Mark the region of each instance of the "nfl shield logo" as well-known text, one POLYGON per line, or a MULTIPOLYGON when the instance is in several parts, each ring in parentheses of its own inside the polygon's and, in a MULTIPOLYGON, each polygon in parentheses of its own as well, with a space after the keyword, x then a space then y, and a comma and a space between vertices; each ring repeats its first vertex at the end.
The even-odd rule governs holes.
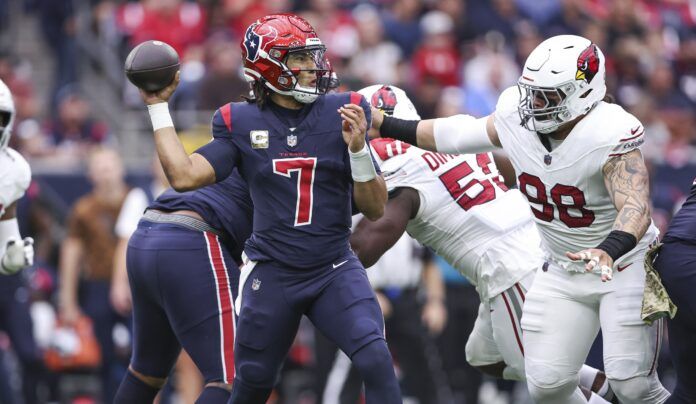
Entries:
POLYGON ((548 154, 544 156, 544 162, 546 165, 550 165, 552 161, 552 156, 549 154, 548 154))
POLYGON ((287 136, 287 145, 290 147, 295 147, 297 144, 297 136, 292 134, 287 136))
POLYGON ((258 278, 254 278, 252 282, 252 287, 251 285, 252 290, 257 291, 259 290, 261 283, 261 282, 258 278))

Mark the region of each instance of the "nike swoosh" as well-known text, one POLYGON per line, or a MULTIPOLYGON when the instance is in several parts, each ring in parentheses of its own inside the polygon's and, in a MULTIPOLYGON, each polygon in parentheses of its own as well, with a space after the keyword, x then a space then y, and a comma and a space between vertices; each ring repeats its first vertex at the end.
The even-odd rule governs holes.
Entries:
POLYGON ((637 133, 637 132, 640 128, 641 126, 640 125, 638 126, 634 129, 631 129, 631 133, 632 135, 636 133, 637 133))
POLYGON ((624 270, 631 265, 633 264, 631 263, 628 264, 624 266, 617 266, 617 271, 620 272, 624 270))
POLYGON ((334 269, 335 269, 341 266, 347 262, 349 260, 346 260, 337 264, 332 264, 333 268, 334 269))

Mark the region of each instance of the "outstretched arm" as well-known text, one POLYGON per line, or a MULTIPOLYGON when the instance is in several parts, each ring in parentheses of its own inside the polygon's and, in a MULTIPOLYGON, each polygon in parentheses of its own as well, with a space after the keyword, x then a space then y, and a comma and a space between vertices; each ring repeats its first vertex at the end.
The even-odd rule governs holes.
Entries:
POLYGON ((141 89, 141 95, 148 108, 153 126, 156 149, 163 168, 169 182, 174 189, 180 192, 196 189, 215 182, 215 171, 210 163, 202 156, 195 153, 189 156, 180 141, 169 114, 167 102, 174 92, 179 82, 179 72, 170 85, 156 93, 148 93, 141 89))
POLYGON ((384 215, 378 220, 374 221, 364 220, 360 221, 350 239, 352 248, 365 267, 369 267, 375 264, 383 254, 393 246, 403 234, 410 219, 415 216, 419 208, 420 200, 417 191, 411 188, 398 188, 387 203, 384 215))
POLYGON ((497 131, 494 125, 493 115, 481 118, 477 118, 467 115, 455 115, 450 117, 415 121, 404 120, 385 115, 379 110, 372 107, 372 127, 378 130, 381 137, 387 137, 401 140, 427 150, 448 153, 476 153, 490 151, 501 147, 497 131))

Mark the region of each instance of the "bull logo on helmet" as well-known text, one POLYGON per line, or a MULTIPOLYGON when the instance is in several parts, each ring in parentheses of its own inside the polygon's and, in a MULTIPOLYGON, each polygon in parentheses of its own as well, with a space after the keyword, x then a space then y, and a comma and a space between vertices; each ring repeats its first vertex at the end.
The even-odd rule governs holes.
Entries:
POLYGON ((246 52, 246 59, 254 63, 259 57, 259 51, 263 46, 265 41, 271 41, 277 37, 277 32, 274 27, 260 24, 257 22, 250 25, 245 32, 245 39, 243 45, 246 52), (264 32, 257 32, 259 31, 266 31, 264 32))
POLYGON ((579 56, 577 62, 576 80, 583 80, 589 84, 599 71, 600 61, 598 51, 595 44, 590 44, 579 56))
POLYGON ((381 110, 388 115, 392 115, 397 103, 397 99, 396 95, 392 89, 388 86, 383 86, 376 91, 373 95, 371 99, 371 104, 375 107, 381 110))

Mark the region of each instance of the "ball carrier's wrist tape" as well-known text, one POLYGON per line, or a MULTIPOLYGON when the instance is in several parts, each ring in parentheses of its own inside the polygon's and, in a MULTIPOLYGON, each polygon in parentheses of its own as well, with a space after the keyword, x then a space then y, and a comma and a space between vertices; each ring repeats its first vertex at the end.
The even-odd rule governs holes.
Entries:
POLYGON ((168 127, 174 127, 174 125, 168 109, 168 103, 166 102, 159 103, 147 105, 148 110, 153 127, 153 131, 168 127))
POLYGON ((612 230, 609 234, 596 248, 604 251, 615 261, 633 249, 637 244, 637 240, 635 236, 626 232, 618 230, 612 230))
POLYGON ((380 128, 380 133, 381 137, 391 138, 405 142, 415 146, 417 146, 417 128, 420 121, 416 120, 405 120, 386 115, 384 115, 381 127, 380 128))
POLYGON ((355 182, 367 182, 377 177, 377 175, 367 142, 362 149, 355 153, 349 150, 349 154, 352 177, 355 182))

